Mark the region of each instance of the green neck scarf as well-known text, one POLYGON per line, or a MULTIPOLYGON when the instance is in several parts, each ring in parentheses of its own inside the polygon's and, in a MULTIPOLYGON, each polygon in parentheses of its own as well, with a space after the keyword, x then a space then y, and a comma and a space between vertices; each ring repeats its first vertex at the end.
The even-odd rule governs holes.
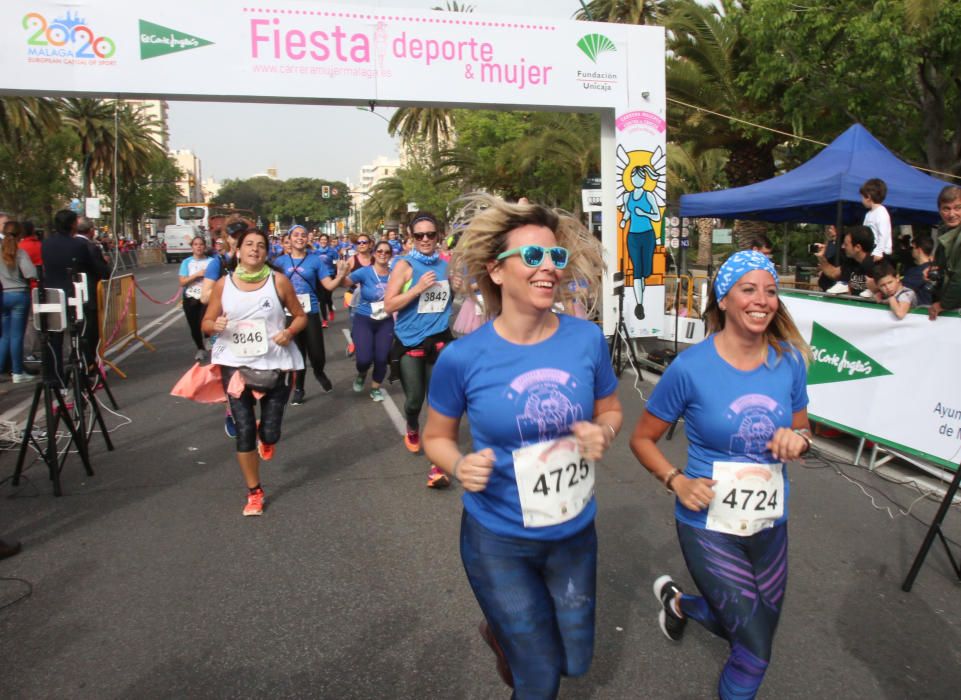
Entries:
POLYGON ((251 272, 239 264, 238 265, 235 271, 237 278, 246 283, 255 283, 264 280, 270 275, 271 271, 270 267, 265 264, 257 272, 251 272))

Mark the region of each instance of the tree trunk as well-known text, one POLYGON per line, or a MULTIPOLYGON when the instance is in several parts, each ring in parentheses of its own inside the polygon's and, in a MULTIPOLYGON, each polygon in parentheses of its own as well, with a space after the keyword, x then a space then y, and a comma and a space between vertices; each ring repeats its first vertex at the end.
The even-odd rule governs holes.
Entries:
POLYGON ((698 250, 696 264, 700 266, 710 266, 712 261, 712 239, 715 220, 708 218, 699 218, 695 220, 698 234, 698 250))

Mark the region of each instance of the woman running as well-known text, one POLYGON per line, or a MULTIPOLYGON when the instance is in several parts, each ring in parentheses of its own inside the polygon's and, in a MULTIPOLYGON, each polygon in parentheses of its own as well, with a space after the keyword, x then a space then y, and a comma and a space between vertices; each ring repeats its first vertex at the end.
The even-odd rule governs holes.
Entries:
MULTIPOLYGON (((416 212, 409 225, 414 246, 410 253, 397 260, 391 273, 385 295, 385 310, 388 314, 397 313, 394 329, 395 345, 391 354, 399 358, 400 376, 405 395, 405 414, 407 427, 405 441, 406 448, 414 454, 420 451, 419 415, 426 395, 432 369, 440 351, 454 339, 448 327, 453 294, 447 276, 448 264, 439 257, 437 250, 439 225, 435 217, 427 212, 416 212)), ((450 485, 450 478, 434 465, 430 465, 427 486, 431 488, 444 488, 450 485)))
POLYGON ((642 465, 676 496, 675 514, 677 534, 685 562, 701 596, 685 594, 668 575, 654 581, 654 592, 660 603, 659 624, 666 637, 680 642, 689 617, 727 641, 731 651, 720 677, 718 692, 721 699, 755 698, 768 666, 787 582, 787 525, 789 486, 783 463, 799 458, 812 444, 807 413, 806 362, 809 352, 786 308, 779 303, 777 271, 765 255, 756 251, 739 251, 722 264, 712 285, 705 315, 710 336, 677 357, 659 381, 631 438, 631 448, 642 465), (683 416, 689 444, 686 467, 682 470, 671 464, 656 444, 671 424, 683 416))
POLYGON ((263 511, 265 498, 259 475, 260 458, 268 462, 274 455, 275 445, 280 439, 283 413, 291 389, 284 374, 304 368, 302 356, 290 342, 307 324, 306 316, 290 282, 283 274, 273 272, 267 263, 269 240, 261 230, 250 228, 239 235, 236 269, 215 285, 203 322, 203 331, 209 335, 217 334, 211 361, 220 366, 223 382, 237 430, 236 449, 238 461, 248 489, 247 502, 242 515, 259 516, 263 511), (236 386, 238 372, 245 385, 238 397, 230 393, 236 386), (286 325, 285 308, 294 319, 286 325), (260 419, 254 414, 259 397, 260 419))
POLYGON ((206 359, 206 349, 201 324, 206 308, 205 304, 201 301, 203 285, 206 269, 212 259, 206 255, 206 240, 201 236, 195 236, 191 242, 192 255, 181 262, 179 270, 179 282, 182 289, 182 308, 193 340, 197 348, 194 360, 201 362, 206 359))
POLYGON ((537 205, 510 204, 483 194, 472 201, 484 209, 473 217, 456 250, 457 267, 475 278, 494 320, 453 344, 439 359, 432 379, 424 443, 429 458, 464 487, 460 545, 465 572, 485 618, 479 631, 498 657, 498 671, 519 699, 557 697, 561 677, 586 674, 593 656, 597 546, 595 527, 595 461, 601 458, 621 427, 622 411, 603 333, 596 325, 551 311, 556 300, 566 298, 570 274, 599 282, 602 265, 599 243, 576 219, 537 205), (458 445, 459 422, 464 414, 469 418, 473 451, 463 455, 458 445))
POLYGON ((360 285, 354 296, 360 300, 353 314, 351 335, 355 348, 357 375, 353 383, 353 391, 359 393, 363 391, 368 371, 373 364, 373 370, 370 397, 377 402, 385 400, 381 387, 387 372, 390 352, 393 341, 394 318, 385 311, 384 297, 390 273, 389 264, 392 254, 392 249, 388 241, 382 239, 374 248, 372 265, 354 270, 344 279, 345 284, 360 285))
POLYGON ((10 221, 4 226, 5 232, 0 249, 0 290, 2 290, 2 337, 0 337, 0 368, 10 367, 12 375, 11 379, 13 383, 23 383, 32 381, 34 377, 24 371, 23 354, 24 337, 28 315, 30 310, 30 283, 37 278, 37 270, 26 251, 18 247, 21 226, 19 222, 10 221))
MULTIPOLYGON (((324 268, 326 276, 334 277, 336 273, 336 267, 337 253, 329 244, 329 236, 325 234, 321 234, 318 239, 318 243, 315 250, 324 268)), ((332 292, 325 288, 319 290, 320 295, 319 301, 322 320, 322 325, 325 329, 329 323, 335 321, 335 313, 332 292)))
MULTIPOLYGON (((282 255, 275 259, 273 264, 288 277, 307 316, 306 332, 295 336, 295 343, 305 359, 309 357, 314 376, 325 393, 332 390, 332 383, 325 373, 326 356, 319 298, 320 289, 331 290, 339 286, 346 272, 346 265, 339 265, 336 277, 329 277, 318 256, 309 253, 307 249, 308 234, 305 227, 295 224, 284 239, 290 241, 290 253, 282 255)), ((295 386, 291 398, 291 405, 302 405, 305 398, 305 371, 296 373, 295 386)))

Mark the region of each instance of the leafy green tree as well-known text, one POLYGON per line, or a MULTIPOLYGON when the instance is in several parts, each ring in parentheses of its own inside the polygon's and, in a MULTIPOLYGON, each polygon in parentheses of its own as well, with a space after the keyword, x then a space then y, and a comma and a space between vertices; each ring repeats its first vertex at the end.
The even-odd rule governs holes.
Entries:
POLYGON ((273 193, 268 202, 267 213, 271 219, 278 220, 284 225, 290 225, 295 221, 302 224, 309 222, 319 222, 346 217, 349 213, 349 199, 346 195, 347 187, 343 182, 322 180, 311 178, 293 178, 282 182, 280 187, 273 193), (330 187, 328 198, 323 198, 323 186, 330 187), (333 196, 333 190, 337 191, 337 196, 333 196))
POLYGON ((29 132, 41 136, 55 132, 60 126, 59 101, 51 98, 3 97, 0 101, 0 139, 6 142, 11 142, 29 132))
POLYGON ((361 225, 364 231, 371 231, 378 226, 389 221, 401 221, 406 211, 407 200, 403 180, 399 176, 395 175, 379 180, 370 191, 370 196, 362 206, 361 225))
MULTIPOLYGON (((756 113, 762 119, 769 119, 775 105, 796 132, 827 142, 857 120, 904 159, 926 162, 927 166, 944 172, 961 173, 961 37, 961 3, 948 0, 810 0, 802 7, 789 0, 753 0, 739 19, 742 35, 754 48, 756 59, 752 70, 741 75, 737 86, 757 104, 773 106, 756 113)), ((802 146, 796 150, 801 159, 810 156, 815 146, 802 146)))
POLYGON ((251 210, 262 216, 272 220, 271 213, 268 209, 269 204, 283 184, 278 180, 262 176, 248 179, 228 179, 224 181, 218 194, 212 199, 212 203, 220 205, 231 205, 238 208, 251 210))
POLYGON ((29 218, 44 222, 52 221, 54 211, 61 208, 70 200, 74 187, 71 177, 73 163, 71 159, 77 148, 77 138, 69 129, 63 128, 41 137, 31 130, 20 131, 13 141, 0 140, 0 208, 21 219, 29 218))

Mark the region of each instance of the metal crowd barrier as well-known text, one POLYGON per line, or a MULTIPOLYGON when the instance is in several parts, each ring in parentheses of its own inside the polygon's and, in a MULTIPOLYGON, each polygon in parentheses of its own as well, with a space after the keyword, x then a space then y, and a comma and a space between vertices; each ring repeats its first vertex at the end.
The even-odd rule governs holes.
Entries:
POLYGON ((99 357, 123 379, 127 376, 118 366, 106 358, 107 352, 116 348, 115 352, 120 352, 134 341, 138 341, 152 352, 155 348, 139 335, 136 301, 136 288, 133 274, 115 276, 108 281, 99 281, 97 290, 98 320, 101 336, 98 352, 99 357))

